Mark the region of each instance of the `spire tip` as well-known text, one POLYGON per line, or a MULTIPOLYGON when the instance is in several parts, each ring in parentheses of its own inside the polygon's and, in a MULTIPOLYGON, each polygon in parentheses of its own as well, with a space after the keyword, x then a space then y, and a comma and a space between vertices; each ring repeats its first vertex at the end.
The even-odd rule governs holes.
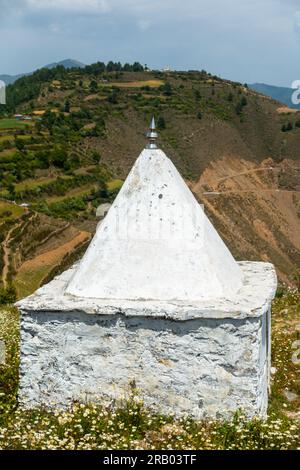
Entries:
POLYGON ((156 140, 157 142, 158 135, 156 131, 156 125, 154 116, 153 115, 149 128, 149 132, 148 130, 147 136, 149 140, 147 147, 149 149, 158 149, 156 140))

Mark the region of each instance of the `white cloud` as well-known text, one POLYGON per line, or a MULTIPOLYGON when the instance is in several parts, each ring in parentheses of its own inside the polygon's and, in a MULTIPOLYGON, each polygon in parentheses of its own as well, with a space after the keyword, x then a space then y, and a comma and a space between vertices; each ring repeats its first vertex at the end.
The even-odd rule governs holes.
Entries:
POLYGON ((214 73, 244 81, 268 81, 279 84, 290 83, 292 78, 298 76, 300 47, 299 35, 300 31, 300 11, 299 0, 155 0, 0 0, 0 39, 7 42, 7 34, 13 38, 9 41, 12 54, 7 54, 5 50, 0 51, 0 61, 1 69, 6 71, 18 67, 18 71, 30 70, 32 61, 43 63, 57 60, 56 55, 77 57, 84 62, 102 59, 126 61, 138 60, 147 62, 152 66, 161 66, 170 63, 172 67, 193 68, 205 68, 214 73), (28 49, 28 64, 24 63, 28 49), (146 32, 151 27, 151 34, 146 32), (24 38, 28 40, 25 47, 24 38), (40 33, 48 30, 48 34, 40 33))

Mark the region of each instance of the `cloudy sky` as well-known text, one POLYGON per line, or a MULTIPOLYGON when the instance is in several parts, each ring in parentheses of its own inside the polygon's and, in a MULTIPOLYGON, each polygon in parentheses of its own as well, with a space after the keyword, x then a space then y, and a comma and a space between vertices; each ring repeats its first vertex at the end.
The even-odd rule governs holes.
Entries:
POLYGON ((161 68, 168 65, 175 69, 204 69, 219 76, 245 82, 262 82, 290 87, 292 81, 300 79, 300 0, 22 0, 0 0, 0 73, 14 74, 32 70, 48 63, 71 58, 87 63, 112 60, 124 62, 137 60, 154 68, 161 68))

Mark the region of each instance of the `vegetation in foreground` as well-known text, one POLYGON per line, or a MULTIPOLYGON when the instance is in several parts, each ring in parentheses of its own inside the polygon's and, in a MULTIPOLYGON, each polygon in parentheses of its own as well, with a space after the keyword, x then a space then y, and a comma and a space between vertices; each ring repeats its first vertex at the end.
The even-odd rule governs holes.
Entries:
POLYGON ((300 400, 299 361, 297 355, 297 347, 300 334, 300 293, 288 291, 279 293, 273 304, 273 381, 268 420, 264 422, 259 419, 247 420, 240 410, 231 421, 220 421, 206 420, 199 422, 188 419, 177 419, 156 414, 146 409, 136 393, 117 406, 105 406, 75 403, 66 411, 55 409, 50 411, 42 409, 24 410, 17 404, 19 326, 18 313, 13 307, 1 311, 0 318, 0 338, 6 342, 6 365, 0 365, 0 449, 190 449, 243 449, 276 449, 281 450, 300 449, 299 408, 300 400))

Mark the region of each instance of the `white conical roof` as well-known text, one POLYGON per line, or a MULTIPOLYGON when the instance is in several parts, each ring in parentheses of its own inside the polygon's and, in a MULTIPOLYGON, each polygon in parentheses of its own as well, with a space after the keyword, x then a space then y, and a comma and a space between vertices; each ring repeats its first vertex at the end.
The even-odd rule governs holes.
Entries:
POLYGON ((102 224, 98 226, 97 231, 87 251, 78 266, 66 289, 66 293, 76 296, 101 299, 114 299, 177 300, 198 301, 219 298, 232 298, 242 285, 242 276, 240 268, 210 222, 199 204, 172 163, 161 150, 149 148, 143 151, 136 162, 102 224))

